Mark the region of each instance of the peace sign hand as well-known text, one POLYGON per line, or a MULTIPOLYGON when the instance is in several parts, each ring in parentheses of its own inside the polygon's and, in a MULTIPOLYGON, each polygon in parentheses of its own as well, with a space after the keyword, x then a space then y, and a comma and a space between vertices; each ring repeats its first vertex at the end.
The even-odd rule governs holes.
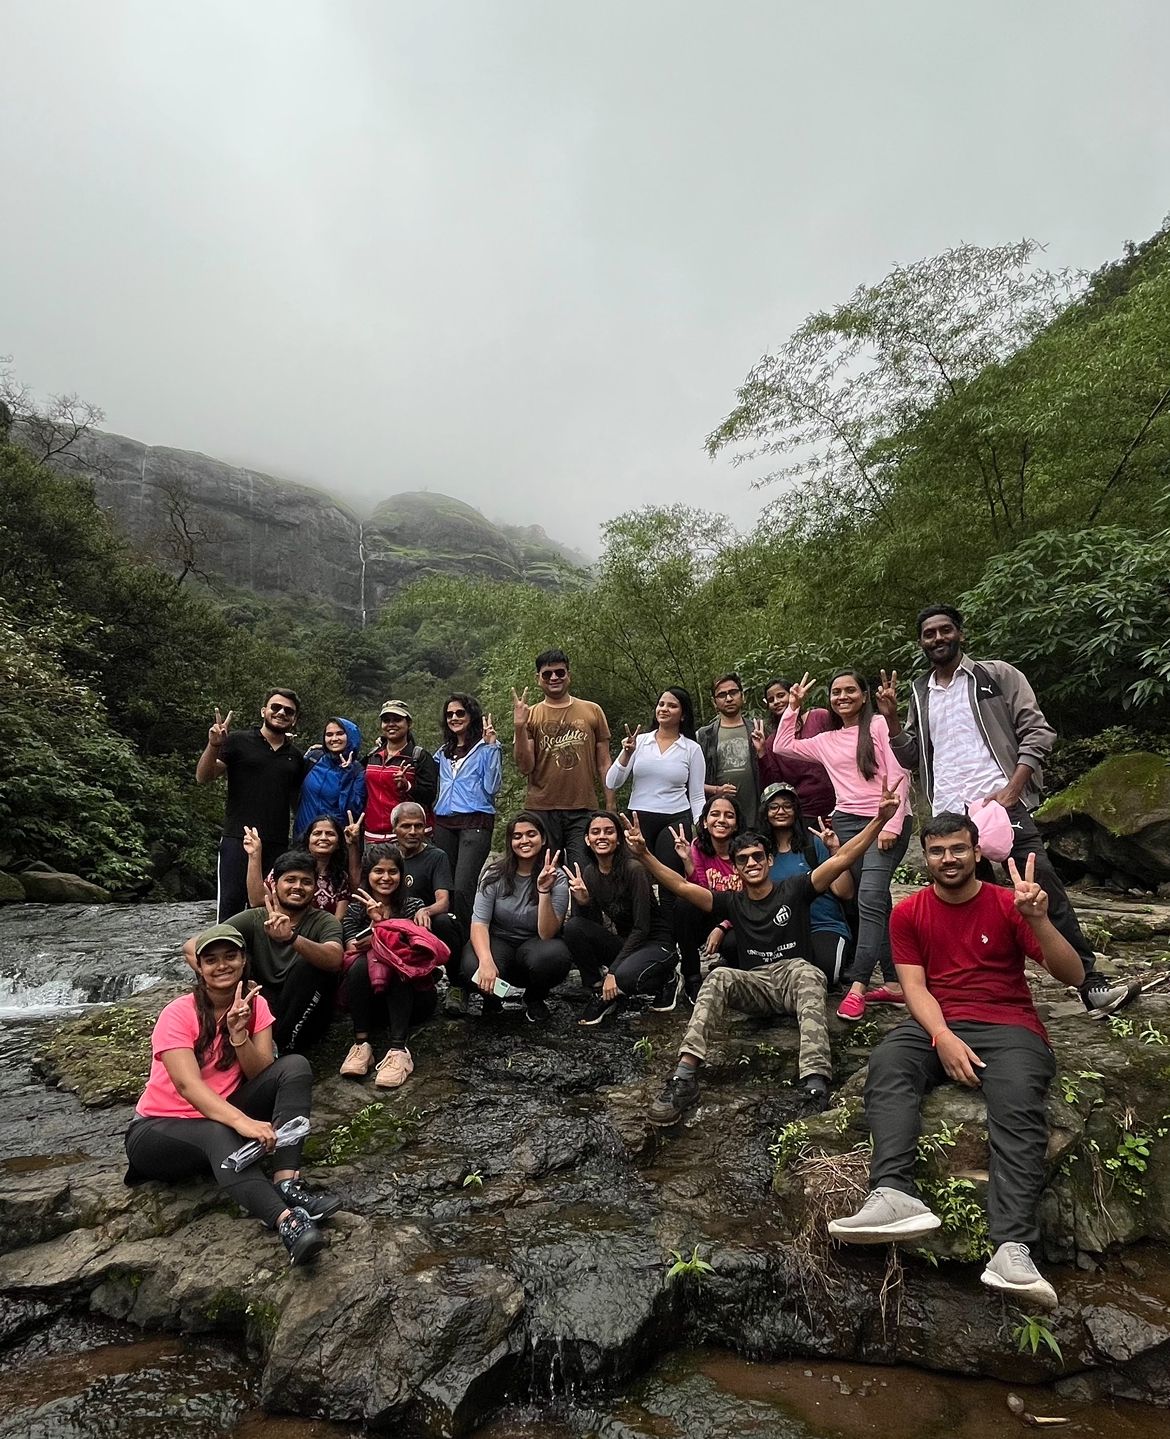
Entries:
POLYGON ((352 764, 355 757, 354 751, 350 750, 347 754, 343 755, 340 760, 340 767, 347 770, 352 764))
POLYGON ((648 852, 646 840, 640 829, 640 825, 636 815, 632 817, 623 813, 620 817, 625 830, 627 844, 634 857, 639 860, 644 859, 648 852))
POLYGON ((815 686, 806 670, 799 682, 793 684, 789 691, 788 704, 789 708, 799 713, 806 697, 815 686))
POLYGON ((518 694, 514 686, 511 691, 513 702, 513 723, 516 728, 525 727, 528 723, 530 715, 530 708, 528 704, 528 687, 525 687, 522 693, 518 694))
POLYGON ((258 855, 262 854, 262 841, 256 828, 245 826, 243 833, 243 847, 247 856, 258 855))
POLYGON ((831 816, 827 821, 824 817, 818 816, 818 822, 821 827, 813 831, 822 842, 830 855, 836 853, 840 847, 841 842, 840 838, 833 829, 831 816))
POLYGON ((625 736, 621 744, 623 762, 629 759, 632 755, 636 746, 636 742, 641 730, 640 723, 632 731, 627 723, 624 727, 625 731, 625 736))
POLYGON ((680 824, 677 830, 672 826, 668 826, 676 854, 685 861, 691 855, 691 842, 687 835, 685 826, 680 824))
POLYGON ((1036 862, 1036 853, 1029 853, 1022 877, 1013 858, 1008 859, 1007 868, 1014 887, 1014 903, 1017 910, 1026 921, 1039 922, 1047 917, 1049 900, 1047 894, 1034 878, 1036 862))
POLYGON ((291 917, 281 909, 271 891, 265 893, 265 907, 268 915, 264 922, 264 928, 270 939, 277 943, 291 943, 294 937, 291 917))
POLYGON ((589 892, 583 877, 580 864, 576 864, 563 867, 561 871, 568 883, 571 896, 576 904, 584 906, 589 904, 590 898, 589 892))
POLYGON ((875 703, 878 710, 887 720, 896 719, 898 715, 897 694, 897 688, 898 678, 896 670, 892 670, 888 677, 886 670, 882 669, 880 673, 880 682, 875 693, 875 703))
POLYGON ((208 733, 208 742, 210 746, 217 749, 221 747, 228 735, 234 711, 229 710, 226 717, 222 717, 218 706, 215 710, 215 721, 210 727, 208 733))
POLYGON ((752 745, 758 758, 763 758, 766 750, 767 737, 763 721, 756 718, 752 723, 750 737, 752 745))
POLYGON ((252 1002, 261 989, 260 984, 253 982, 245 995, 242 980, 237 984, 232 1004, 225 1017, 230 1042, 235 1046, 242 1045, 249 1037, 249 1023, 252 1011, 252 1002))
POLYGON ((373 897, 368 891, 359 888, 352 891, 353 897, 359 901, 365 908, 367 918, 372 922, 379 922, 388 918, 389 914, 385 905, 373 897))
POLYGON ((347 846, 356 847, 361 844, 362 826, 364 819, 364 812, 363 810, 355 820, 351 811, 347 809, 346 813, 348 822, 344 829, 344 836, 347 846))
POLYGON ((552 891, 557 877, 562 857, 562 851, 545 850, 544 863, 536 878, 536 887, 539 893, 548 895, 552 891))
POLYGON ((901 801, 897 791, 899 787, 907 778, 905 774, 896 780, 892 789, 889 784, 888 775, 882 774, 881 779, 883 790, 876 816, 881 819, 884 824, 888 824, 898 810, 901 801))
POLYGON ((482 739, 485 744, 491 746, 498 744, 498 740, 491 714, 484 714, 482 739))

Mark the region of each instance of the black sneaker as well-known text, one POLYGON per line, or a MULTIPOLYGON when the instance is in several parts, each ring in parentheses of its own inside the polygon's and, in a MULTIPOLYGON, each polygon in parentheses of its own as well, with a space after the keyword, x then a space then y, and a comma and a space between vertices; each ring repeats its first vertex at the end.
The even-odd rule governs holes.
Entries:
POLYGON ((656 993, 651 1001, 650 1007, 652 1011, 661 1013, 670 1012, 675 1009, 680 988, 677 969, 672 971, 670 975, 656 993))
POLYGON ((685 1003, 693 1010, 702 984, 702 975, 694 975, 684 978, 682 986, 682 993, 685 1003))
POLYGON ((290 1206, 305 1211, 313 1221, 320 1222, 337 1213, 342 1207, 341 1199, 326 1192, 314 1192, 308 1189, 300 1179, 293 1178, 281 1181, 276 1187, 290 1206))
POLYGON ((600 1025, 607 1015, 617 1007, 617 1000, 605 1000, 598 995, 589 1000, 578 1019, 579 1024, 585 1026, 593 1026, 600 1025))
POLYGON ((486 1017, 495 1017, 501 1015, 504 1009, 503 1002, 497 995, 482 995, 481 1002, 481 1016, 486 1017))
POLYGON ((528 1022, 534 1024, 545 1024, 552 1018, 551 1008, 543 998, 526 997, 524 1004, 525 1016, 528 1022))
POLYGON ((809 1076, 801 1083, 800 1090, 801 1097, 806 1104, 816 1112, 823 1112, 828 1109, 830 1101, 830 1088, 829 1081, 826 1077, 814 1074, 809 1076))
POLYGON ((649 1108, 648 1117, 652 1123, 663 1125, 675 1124, 686 1110, 697 1104, 699 1097, 699 1084, 696 1072, 687 1078, 672 1077, 667 1083, 662 1092, 649 1108))
POLYGON ((288 1253, 290 1266, 296 1266, 312 1262, 328 1242, 312 1218, 303 1208, 294 1207, 278 1226, 278 1234, 288 1253))
POLYGON ((1078 991, 1083 1003, 1091 1018, 1100 1019, 1118 1011, 1134 1001, 1142 991, 1140 982, 1118 983, 1095 971, 1088 976, 1078 991))

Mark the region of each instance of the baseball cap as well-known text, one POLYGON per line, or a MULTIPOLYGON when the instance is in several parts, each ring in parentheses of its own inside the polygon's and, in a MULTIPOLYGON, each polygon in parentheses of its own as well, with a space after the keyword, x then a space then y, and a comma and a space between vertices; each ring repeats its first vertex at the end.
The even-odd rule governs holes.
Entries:
POLYGON ((390 715, 404 718, 412 723, 412 715, 407 705, 402 701, 391 699, 384 702, 379 713, 380 718, 390 715))
POLYGON ((788 783, 779 782, 768 785, 761 794, 761 804, 765 807, 776 797, 782 795, 789 796, 794 799, 798 798, 796 789, 788 783))
POLYGON ((204 931, 196 938, 195 951, 196 956, 200 955, 204 949, 217 942, 228 942, 246 952, 246 944, 243 936, 237 928, 227 924, 218 924, 204 931))

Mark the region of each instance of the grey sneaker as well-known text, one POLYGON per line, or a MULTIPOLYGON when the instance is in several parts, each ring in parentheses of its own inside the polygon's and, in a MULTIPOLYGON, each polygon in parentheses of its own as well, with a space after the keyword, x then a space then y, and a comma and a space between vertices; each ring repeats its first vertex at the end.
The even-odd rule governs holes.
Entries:
POLYGON ((982 1283, 993 1289, 1009 1293, 1017 1298, 1050 1310, 1058 1308, 1058 1298, 1053 1286, 1043 1278, 1032 1259, 1027 1245, 1015 1242, 1000 1244, 981 1275, 982 1283))
POLYGON ((880 1244, 915 1239, 940 1228, 941 1220, 921 1201, 900 1191, 880 1186, 872 1191, 855 1214, 830 1221, 828 1225, 829 1233, 842 1241, 857 1244, 880 1244))
POLYGON ((1094 970, 1079 988, 1079 994, 1090 1018, 1103 1019, 1125 1007, 1136 999, 1143 990, 1140 982, 1113 982, 1094 970))

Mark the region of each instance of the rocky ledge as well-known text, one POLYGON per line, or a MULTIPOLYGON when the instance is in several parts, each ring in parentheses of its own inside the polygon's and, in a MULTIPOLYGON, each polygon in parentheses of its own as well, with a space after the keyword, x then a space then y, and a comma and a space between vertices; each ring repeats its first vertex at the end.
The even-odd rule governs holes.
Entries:
MULTIPOLYGON (((578 995, 570 993, 545 1031, 507 1014, 498 1021, 436 1021, 416 1037, 414 1078, 391 1096, 335 1077, 347 1037, 339 1025, 319 1055, 310 1177, 342 1194, 347 1208, 330 1224, 331 1246, 313 1272, 288 1271, 273 1239, 226 1206, 209 1183, 124 1189, 117 1160, 69 1155, 9 1163, 0 1174, 0 1337, 12 1342, 72 1310, 125 1319, 148 1330, 239 1333, 256 1356, 265 1406, 411 1434, 466 1434, 505 1401, 614 1391, 670 1349, 722 1345, 754 1358, 835 1358, 1029 1381, 1052 1379, 1076 1394, 1104 1392, 1170 1404, 1170 998, 1157 987, 1112 1025, 1091 1020, 1043 975, 1039 992, 1061 1066, 1051 1100, 1050 1182, 1042 1205, 1048 1270, 1063 1300, 1044 1330, 1062 1352, 1019 1353, 1023 1316, 979 1285, 980 1191, 987 1175, 985 1132, 977 1098, 946 1088, 928 1101, 922 1176, 947 1223, 938 1245, 909 1256, 835 1251, 824 1240, 824 1215, 849 1206, 865 1181, 859 1093, 869 1047, 896 1015, 850 1029, 833 1021, 839 1104, 826 1116, 803 1115, 794 1086, 795 1027, 738 1021, 711 1057, 700 1105, 676 1131, 657 1131, 644 1117, 681 1036, 682 1015, 630 1015, 598 1032, 574 1024, 578 995)), ((61 1028, 40 1064, 59 1082, 104 1105, 132 1096, 145 1069, 145 1019, 166 991, 95 1012, 61 1028)), ((1114 958, 1153 977, 1170 909, 1144 909, 1148 945, 1114 958)), ((77 1150, 85 1154, 86 1113, 80 1105, 77 1150)))

